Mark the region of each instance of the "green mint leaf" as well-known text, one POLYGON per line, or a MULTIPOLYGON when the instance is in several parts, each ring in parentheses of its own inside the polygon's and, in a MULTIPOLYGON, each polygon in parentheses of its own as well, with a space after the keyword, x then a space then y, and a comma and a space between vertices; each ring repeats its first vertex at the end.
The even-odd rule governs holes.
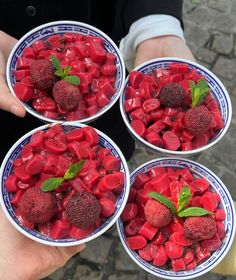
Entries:
POLYGON ((190 207, 188 208, 183 210, 179 212, 178 211, 178 216, 181 217, 195 217, 202 216, 212 214, 214 213, 210 212, 207 210, 203 208, 197 207, 190 207))
POLYGON ((57 188, 61 185, 64 180, 62 177, 59 177, 55 178, 50 178, 44 181, 41 187, 41 189, 42 191, 47 192, 51 191, 57 188))
POLYGON ((76 164, 74 164, 72 163, 69 168, 64 175, 64 180, 69 180, 75 178, 80 170, 81 170, 85 162, 85 160, 81 160, 76 164))
POLYGON ((79 85, 80 84, 80 80, 79 77, 73 75, 71 76, 67 76, 62 79, 64 80, 71 84, 75 85, 79 85))
POLYGON ((67 76, 71 70, 71 66, 66 66, 63 70, 63 78, 67 76))
POLYGON ((52 63, 56 70, 57 73, 57 70, 59 74, 61 70, 62 74, 63 72, 60 62, 56 56, 50 56, 51 63, 52 63))
POLYGON ((187 205, 191 198, 191 192, 189 186, 184 186, 181 190, 178 200, 178 208, 177 212, 179 212, 187 205))
POLYGON ((55 74, 56 75, 60 77, 64 76, 63 75, 63 71, 60 69, 56 71, 55 74))
POLYGON ((203 102, 206 95, 209 91, 210 89, 206 80, 202 79, 201 80, 200 79, 196 85, 193 81, 190 81, 190 86, 192 101, 192 106, 193 108, 199 105, 203 102))
POLYGON ((176 210, 175 206, 172 201, 167 198, 164 196, 156 192, 151 192, 147 194, 149 196, 158 201, 165 206, 171 210, 172 214, 176 214, 176 210))

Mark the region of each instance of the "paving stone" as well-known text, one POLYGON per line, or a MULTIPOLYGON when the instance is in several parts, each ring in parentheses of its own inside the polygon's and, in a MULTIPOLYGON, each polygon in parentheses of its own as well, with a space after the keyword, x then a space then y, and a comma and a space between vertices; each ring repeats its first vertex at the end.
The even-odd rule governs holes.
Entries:
POLYGON ((94 262, 102 265, 103 264, 105 263, 112 244, 112 240, 103 236, 101 236, 88 243, 86 249, 84 250, 80 253, 81 258, 84 258, 92 262, 94 262))
POLYGON ((228 13, 231 11, 232 5, 232 0, 209 0, 207 1, 208 7, 221 12, 228 13))
POLYGON ((199 26, 194 23, 190 21, 184 21, 186 22, 185 27, 185 33, 184 31, 185 37, 187 42, 191 42, 192 45, 195 45, 199 47, 203 47, 206 44, 210 37, 210 33, 208 29, 204 26, 199 26))
POLYGON ((212 49, 214 52, 217 52, 221 54, 230 54, 232 52, 233 48, 233 34, 217 34, 219 35, 215 35, 214 38, 213 42, 212 49))
POLYGON ((235 15, 232 15, 226 16, 223 14, 217 14, 219 15, 215 15, 213 19, 211 21, 211 28, 216 30, 230 34, 231 33, 236 33, 236 20, 235 15))
POLYGON ((127 274, 121 273, 117 273, 119 274, 113 274, 108 277, 108 280, 138 280, 138 275, 127 274))
POLYGON ((216 59, 217 53, 214 52, 209 50, 210 49, 202 48, 197 48, 194 52, 194 56, 199 60, 210 64, 214 62, 216 59))
POLYGON ((199 277, 193 278, 196 280, 207 280, 205 279, 210 280, 224 280, 225 278, 225 276, 223 275, 221 275, 214 273, 209 272, 199 277))
POLYGON ((140 270, 139 266, 132 260, 126 252, 122 244, 120 242, 115 249, 115 255, 116 257, 115 262, 115 266, 116 270, 129 271, 135 271, 140 270))
POLYGON ((76 269, 76 271, 73 280, 101 280, 103 276, 103 272, 101 271, 94 270, 89 267, 90 266, 84 265, 78 265, 76 269))
POLYGON ((210 26, 211 23, 214 17, 214 12, 213 14, 212 10, 208 9, 205 7, 199 6, 191 12, 186 15, 185 19, 188 20, 189 20, 198 25, 205 26, 205 27, 210 26))
POLYGON ((235 186, 236 178, 235 171, 231 171, 227 168, 222 167, 221 173, 223 174, 220 176, 219 177, 225 185, 229 191, 233 199, 236 200, 236 190, 235 186))
POLYGON ((217 60, 215 65, 212 70, 216 75, 219 75, 229 80, 233 79, 235 77, 236 73, 236 66, 235 68, 236 62, 236 58, 231 58, 220 56, 219 57, 217 60))
MULTIPOLYGON (((234 88, 231 93, 232 93, 231 97, 232 99, 232 95, 235 96, 236 96, 236 87, 234 87, 234 88)), ((236 108, 236 103, 235 106, 234 108, 236 108)))

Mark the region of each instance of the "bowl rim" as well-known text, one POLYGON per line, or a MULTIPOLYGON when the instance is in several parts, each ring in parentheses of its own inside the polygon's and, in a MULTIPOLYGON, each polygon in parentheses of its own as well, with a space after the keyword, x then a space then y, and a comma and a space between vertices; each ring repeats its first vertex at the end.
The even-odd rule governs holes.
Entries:
POLYGON ((143 63, 136 67, 131 71, 139 71, 143 68, 147 68, 149 64, 161 63, 168 62, 186 63, 192 66, 196 69, 199 69, 206 72, 210 76, 214 79, 221 88, 225 95, 225 99, 228 105, 228 119, 226 124, 222 130, 221 134, 217 137, 211 142, 199 148, 187 151, 174 151, 158 147, 150 143, 136 133, 134 129, 132 128, 128 119, 128 116, 124 109, 123 102, 123 98, 125 94, 125 89, 128 84, 129 75, 126 77, 122 93, 120 97, 119 102, 120 110, 122 118, 125 123, 128 130, 133 137, 139 142, 141 142, 141 145, 155 153, 161 153, 162 155, 179 156, 188 156, 197 154, 208 149, 213 146, 223 138, 227 131, 230 125, 232 118, 232 105, 229 93, 228 92, 223 84, 215 74, 205 67, 196 62, 186 59, 179 58, 173 57, 164 57, 160 58, 157 58, 149 60, 143 63))
MULTIPOLYGON (((125 235, 122 229, 123 227, 123 223, 120 216, 116 222, 117 231, 122 244, 126 252, 135 263, 140 267, 149 273, 158 277, 165 279, 184 279, 184 280, 188 279, 192 279, 196 277, 200 276, 208 272, 218 265, 223 259, 226 255, 230 249, 233 243, 236 231, 236 224, 233 219, 235 216, 236 211, 234 205, 231 195, 224 183, 222 181, 215 173, 205 166, 199 163, 189 159, 176 157, 160 157, 162 158, 157 158, 144 163, 136 168, 130 175, 130 188, 132 188, 132 184, 134 179, 135 174, 138 174, 141 169, 145 167, 149 170, 148 166, 155 163, 164 161, 177 162, 181 161, 181 162, 190 164, 203 170, 209 174, 217 179, 217 181, 228 197, 228 199, 232 216, 232 222, 231 233, 228 239, 228 243, 222 254, 215 259, 213 264, 209 267, 205 269, 204 268, 200 271, 197 272, 193 275, 168 276, 167 274, 160 274, 157 272, 153 271, 147 267, 142 264, 131 252, 132 250, 127 246, 126 242, 123 237, 125 235)), ((168 165, 159 165, 162 167, 168 165)), ((155 267, 154 265, 150 264, 151 266, 155 267)), ((186 272, 188 271, 183 271, 186 272)))
MULTIPOLYGON (((29 233, 23 226, 16 223, 16 222, 9 213, 5 204, 5 201, 3 197, 3 189, 5 189, 3 182, 3 174, 7 163, 12 160, 8 158, 17 147, 21 146, 21 150, 23 147, 22 142, 28 138, 34 133, 51 127, 56 125, 59 123, 50 123, 38 127, 28 132, 19 139, 15 143, 10 149, 6 155, 2 163, 0 171, 0 206, 2 207, 3 211, 7 217, 8 221, 21 233, 29 238, 42 244, 53 246, 64 247, 68 247, 82 244, 90 241, 100 236, 113 226, 121 214, 125 206, 128 199, 129 192, 130 186, 130 174, 127 162, 123 154, 119 148, 112 139, 111 139, 105 134, 99 130, 94 128, 98 132, 99 136, 104 137, 105 141, 112 145, 119 156, 123 165, 126 182, 124 190, 123 199, 119 209, 111 221, 105 226, 100 230, 94 234, 82 239, 78 240, 72 238, 72 242, 65 242, 59 241, 62 239, 50 240, 45 240, 38 237, 29 233)), ((70 122, 65 122, 59 125, 66 126, 71 126, 79 128, 87 127, 88 125, 76 122, 72 123, 70 122)), ((33 231, 36 233, 38 231, 33 231)))
MULTIPOLYGON (((124 60, 122 55, 118 47, 112 39, 105 33, 101 30, 89 24, 78 21, 70 20, 59 20, 45 23, 38 26, 32 29, 23 35, 17 42, 12 49, 7 60, 6 69, 6 76, 7 84, 10 90, 11 94, 20 102, 27 112, 31 114, 35 117, 42 121, 50 123, 57 122, 62 124, 66 120, 56 120, 46 117, 39 113, 25 102, 19 100, 15 93, 11 82, 10 73, 12 60, 15 55, 18 48, 29 36, 42 29, 51 27, 63 24, 78 26, 82 27, 95 32, 101 35, 112 47, 115 50, 116 56, 119 62, 121 77, 120 88, 113 96, 115 97, 107 105, 99 110, 95 115, 79 120, 66 121, 68 123, 72 123, 76 121, 83 123, 89 123, 95 120, 100 117, 108 111, 114 105, 121 95, 124 87, 126 74, 126 70, 124 60)), ((68 33, 76 33, 69 30, 68 33)), ((52 35, 56 35, 56 33, 52 35)))

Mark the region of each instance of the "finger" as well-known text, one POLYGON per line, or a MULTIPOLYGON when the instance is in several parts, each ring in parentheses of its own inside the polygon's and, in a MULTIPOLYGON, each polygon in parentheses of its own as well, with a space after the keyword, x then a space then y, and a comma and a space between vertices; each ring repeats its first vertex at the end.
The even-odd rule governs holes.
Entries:
POLYGON ((9 89, 6 84, 6 83, 2 77, 0 77, 0 109, 10 112, 19 117, 24 117, 26 112, 24 108, 20 103, 11 93, 9 89))

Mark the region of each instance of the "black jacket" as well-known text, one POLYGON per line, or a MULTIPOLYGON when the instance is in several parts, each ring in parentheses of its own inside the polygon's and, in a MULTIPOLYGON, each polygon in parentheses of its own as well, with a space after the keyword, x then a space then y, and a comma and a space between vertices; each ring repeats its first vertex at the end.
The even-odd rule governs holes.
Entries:
MULTIPOLYGON (((55 0, 0 0, 0 29, 5 32, 17 38, 19 38, 28 31, 37 26, 44 23, 57 20, 75 20, 91 24, 105 32, 118 44, 121 38, 128 33, 130 25, 136 20, 144 16, 154 14, 166 14, 171 15, 177 18, 182 22, 182 0, 92 0, 71 0, 67 1, 55 0)), ((14 142, 24 134, 34 128, 44 124, 28 114, 24 119, 18 118, 9 113, 1 111, 0 115, 2 135, 0 142, 0 162, 14 142)), ((117 102, 116 106, 97 121, 90 124, 93 126, 107 133, 120 147, 128 159, 131 155, 134 147, 121 118, 117 102)))

